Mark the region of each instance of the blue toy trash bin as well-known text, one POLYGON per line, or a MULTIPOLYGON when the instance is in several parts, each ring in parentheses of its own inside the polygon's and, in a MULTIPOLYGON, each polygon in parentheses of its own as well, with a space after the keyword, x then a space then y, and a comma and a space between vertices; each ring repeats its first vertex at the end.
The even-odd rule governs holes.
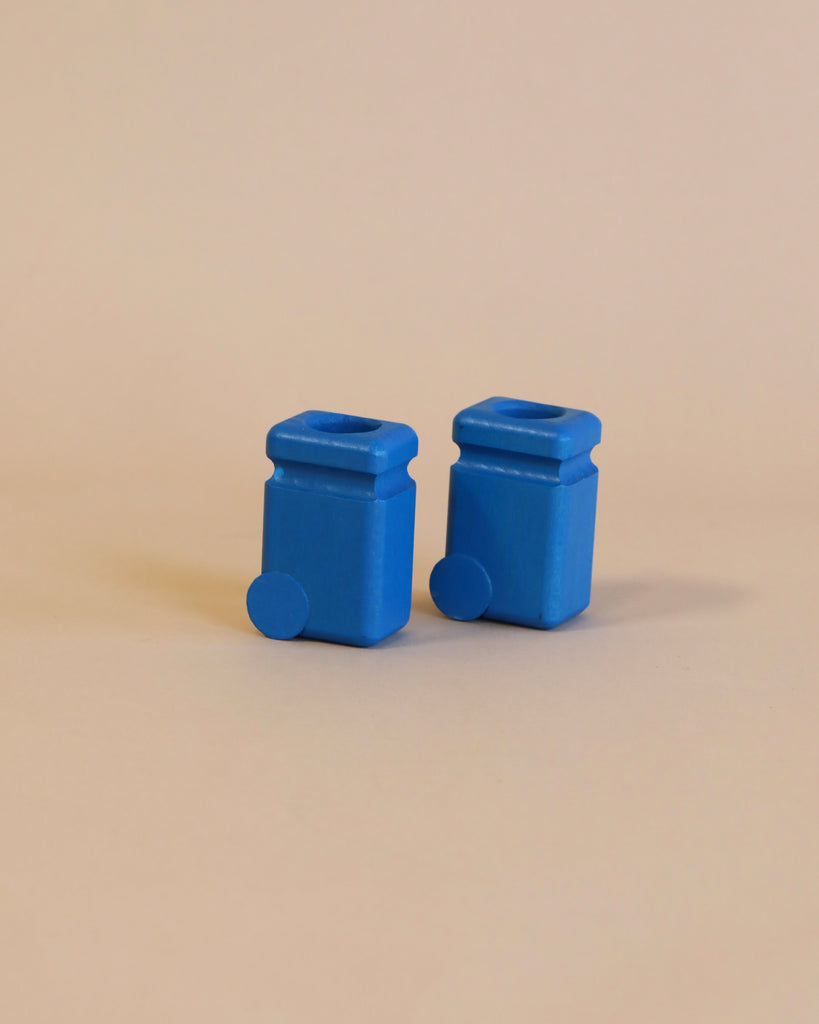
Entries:
POLYGON ((415 504, 415 484, 408 472, 408 462, 418 454, 417 434, 408 425, 327 412, 308 411, 273 426, 267 436, 267 454, 276 467, 265 488, 262 571, 249 588, 246 605, 252 622, 264 635, 281 640, 301 636, 368 647, 405 626, 410 614, 415 504))
POLYGON ((462 411, 453 420, 453 438, 462 451, 451 470, 446 555, 432 570, 430 592, 438 608, 450 618, 468 620, 482 617, 544 629, 551 628, 582 611, 589 604, 598 475, 589 453, 602 437, 600 419, 588 412, 495 396, 462 411))

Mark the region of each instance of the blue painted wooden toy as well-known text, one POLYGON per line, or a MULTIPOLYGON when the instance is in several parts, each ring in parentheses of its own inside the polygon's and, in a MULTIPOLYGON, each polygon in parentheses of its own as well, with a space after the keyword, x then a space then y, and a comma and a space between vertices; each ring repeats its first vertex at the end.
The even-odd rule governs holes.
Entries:
POLYGON ((267 455, 275 464, 275 472, 265 486, 262 573, 252 582, 246 598, 251 621, 264 635, 281 640, 301 636, 368 647, 405 626, 410 613, 415 504, 415 484, 408 472, 408 462, 417 455, 418 444, 415 432, 405 424, 310 410, 273 426, 267 436, 267 455))
POLYGON ((601 439, 600 419, 588 412, 499 397, 494 397, 461 411, 453 421, 453 439, 462 451, 451 470, 446 555, 432 570, 429 589, 438 608, 451 619, 468 620, 482 617, 544 629, 551 628, 578 614, 589 604, 590 595, 598 474, 589 454, 601 439))

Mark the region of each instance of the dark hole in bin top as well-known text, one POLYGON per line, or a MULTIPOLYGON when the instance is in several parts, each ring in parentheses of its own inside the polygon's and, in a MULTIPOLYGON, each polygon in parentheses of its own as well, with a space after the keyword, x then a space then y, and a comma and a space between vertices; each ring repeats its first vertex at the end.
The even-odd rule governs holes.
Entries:
POLYGON ((306 421, 310 427, 319 431, 337 434, 347 434, 371 432, 377 429, 383 424, 379 421, 342 414, 322 413, 311 417, 306 421))
POLYGON ((559 417, 565 412, 564 408, 531 402, 515 400, 506 400, 494 404, 494 412, 510 417, 521 419, 551 419, 559 417))

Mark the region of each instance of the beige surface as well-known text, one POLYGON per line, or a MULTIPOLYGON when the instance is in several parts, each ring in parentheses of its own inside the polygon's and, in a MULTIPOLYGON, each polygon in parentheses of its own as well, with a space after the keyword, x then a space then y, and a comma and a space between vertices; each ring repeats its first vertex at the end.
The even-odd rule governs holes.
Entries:
POLYGON ((0 305, 3 566, 0 596, 0 1017, 3 1022, 325 1022, 814 1023, 819 1019, 819 713, 816 605, 819 163, 817 132, 819 14, 815 3, 345 3, 22 3, 0 2, 0 305), (259 564, 264 433, 271 423, 310 406, 408 421, 419 431, 416 602, 408 629, 374 650, 263 641, 245 620, 244 590, 259 564), (497 393, 590 408, 604 420, 595 585, 589 613, 553 634, 443 620, 430 605, 424 583, 443 546, 450 419, 460 407, 497 393))

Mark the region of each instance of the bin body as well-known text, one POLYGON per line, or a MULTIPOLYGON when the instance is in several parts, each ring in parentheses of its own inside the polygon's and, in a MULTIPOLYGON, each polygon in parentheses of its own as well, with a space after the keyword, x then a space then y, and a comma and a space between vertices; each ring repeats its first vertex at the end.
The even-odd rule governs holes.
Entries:
POLYGON ((429 584, 434 601, 444 613, 461 620, 482 617, 545 629, 557 625, 582 611, 590 601, 598 474, 589 454, 601 437, 600 421, 589 412, 496 397, 461 411, 453 422, 453 438, 462 451, 451 471, 445 558, 435 567, 429 584))
POLYGON ((417 437, 410 427, 402 424, 310 410, 274 426, 267 435, 267 454, 276 467, 265 488, 261 576, 252 584, 247 598, 250 618, 264 634, 284 639, 296 635, 368 647, 406 625, 410 613, 415 506, 415 486, 406 466, 417 453, 417 437))

